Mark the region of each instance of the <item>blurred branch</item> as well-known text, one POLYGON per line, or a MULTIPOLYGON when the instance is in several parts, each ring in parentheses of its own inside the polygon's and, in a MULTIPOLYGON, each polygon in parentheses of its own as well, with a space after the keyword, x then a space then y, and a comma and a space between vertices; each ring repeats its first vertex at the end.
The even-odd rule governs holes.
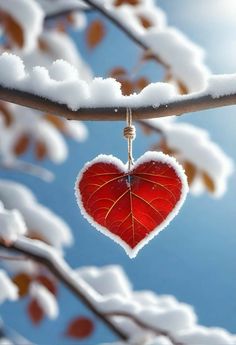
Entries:
POLYGON ((26 261, 29 259, 24 256, 18 256, 14 255, 10 256, 11 255, 6 255, 0 254, 0 260, 9 261, 26 261))
POLYGON ((129 319, 133 321, 136 325, 145 330, 153 332, 156 336, 161 336, 165 337, 174 345, 184 345, 183 343, 179 342, 168 332, 164 330, 157 328, 159 327, 154 327, 147 324, 143 321, 131 314, 127 312, 126 313, 122 312, 116 312, 114 313, 107 313, 106 316, 109 317, 115 317, 119 316, 120 317, 124 317, 129 319))
POLYGON ((86 8, 82 6, 78 5, 78 6, 71 7, 69 8, 56 11, 53 13, 47 14, 44 19, 45 21, 54 20, 60 17, 69 15, 73 12, 78 11, 82 11, 87 13, 91 11, 91 8, 86 8))
MULTIPOLYGON (((88 121, 118 121, 120 120, 125 121, 126 117, 126 107, 102 107, 81 108, 76 111, 72 111, 67 105, 58 103, 30 93, 18 90, 9 89, 0 85, 0 100, 13 103, 45 112, 57 115, 71 120, 88 121)), ((202 93, 196 94, 196 93, 192 95, 180 96, 177 99, 156 107, 151 106, 153 105, 136 107, 130 107, 133 115, 133 120, 140 120, 165 117, 175 115, 179 116, 185 113, 195 112, 210 109, 226 106, 236 105, 236 94, 220 96, 218 98, 214 98, 210 95, 203 95, 202 93)))
POLYGON ((0 163, 0 168, 18 171, 19 172, 26 173, 39 178, 47 182, 51 182, 54 178, 54 174, 50 171, 46 169, 31 163, 26 162, 19 160, 15 159, 13 160, 1 160, 0 163))
POLYGON ((6 245, 4 242, 0 241, 0 247, 12 251, 20 253, 29 257, 38 263, 40 263, 47 267, 62 283, 80 299, 88 308, 92 312, 104 323, 105 323, 112 332, 124 341, 128 340, 128 336, 124 333, 107 317, 97 309, 86 294, 88 290, 92 291, 92 287, 91 287, 84 281, 76 279, 75 273, 68 265, 58 253, 53 251, 53 248, 46 244, 36 240, 32 240, 28 238, 23 237, 18 239, 13 243, 6 245))
POLYGON ((156 61, 166 68, 170 67, 163 61, 160 58, 155 52, 152 52, 151 48, 140 38, 136 35, 124 25, 123 26, 123 22, 118 19, 112 12, 100 3, 96 1, 92 0, 83 0, 84 2, 85 3, 95 9, 96 11, 100 13, 110 21, 116 26, 132 40, 139 46, 146 51, 147 51, 152 54, 154 60, 156 61))

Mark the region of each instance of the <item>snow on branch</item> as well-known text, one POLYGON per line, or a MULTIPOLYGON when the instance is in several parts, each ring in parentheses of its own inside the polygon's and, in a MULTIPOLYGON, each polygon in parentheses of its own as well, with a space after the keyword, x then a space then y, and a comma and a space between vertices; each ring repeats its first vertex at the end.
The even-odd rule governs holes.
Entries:
POLYGON ((230 105, 236 104, 236 75, 222 75, 209 77, 207 86, 203 91, 192 93, 188 95, 178 95, 174 86, 166 83, 153 83, 144 88, 139 94, 133 94, 129 96, 122 95, 119 82, 111 78, 104 79, 100 78, 95 78, 90 83, 80 79, 76 76, 76 72, 72 66, 66 62, 59 61, 55 61, 48 70, 40 66, 35 67, 29 72, 25 73, 24 64, 20 58, 11 54, 5 53, 0 56, 0 99, 6 101, 43 111, 53 113, 70 119, 83 120, 124 120, 126 115, 126 108, 132 109, 134 119, 145 119, 176 115, 230 105), (52 72, 57 65, 64 66, 62 74, 62 78, 55 80, 52 76, 52 72))
POLYGON ((234 164, 232 159, 226 155, 222 149, 211 139, 209 133, 205 130, 187 123, 174 121, 174 117, 170 117, 167 119, 161 119, 143 120, 138 122, 152 131, 161 133, 162 140, 153 146, 152 149, 174 156, 183 167, 188 178, 188 184, 193 195, 201 195, 206 189, 213 197, 221 197, 227 189, 228 179, 234 171, 234 164))
POLYGON ((135 6, 130 5, 116 6, 116 2, 108 0, 102 3, 97 0, 85 0, 83 1, 92 7, 112 22, 139 46, 152 55, 154 59, 163 65, 167 70, 169 75, 182 84, 191 92, 197 91, 205 87, 207 79, 210 73, 204 62, 204 52, 199 46, 193 43, 180 31, 172 27, 167 26, 165 15, 157 6, 154 1, 141 1, 135 6), (144 18, 150 23, 150 27, 145 28, 142 24, 140 18, 144 18))
POLYGON ((17 43, 16 47, 17 46, 28 52, 35 48, 36 43, 38 38, 41 33, 43 28, 43 24, 44 14, 41 8, 35 0, 0 0, 1 19, 7 28, 14 25, 17 29, 17 38, 13 39, 14 43, 17 43))
MULTIPOLYGON (((143 342, 153 345, 159 344, 158 340, 163 339, 163 344, 182 345, 199 344, 206 345, 219 344, 232 345, 236 345, 236 336, 231 334, 224 329, 203 327, 197 324, 197 318, 192 307, 178 301, 172 296, 165 295, 161 296, 149 291, 133 291, 131 284, 121 268, 114 266, 110 266, 103 268, 90 267, 77 270, 71 269, 57 251, 44 243, 22 237, 7 247, 4 243, 0 243, 1 247, 21 253, 44 265, 63 283, 98 317, 120 338, 125 341, 129 340, 134 343, 143 339, 143 342)), ((46 303, 45 299, 41 302, 46 303)))
POLYGON ((60 255, 51 247, 40 241, 32 240, 25 238, 18 238, 12 245, 7 247, 4 243, 0 242, 0 247, 18 252, 23 253, 31 258, 36 261, 44 265, 62 282, 99 318, 120 338, 124 340, 128 340, 128 336, 123 332, 116 326, 107 318, 100 312, 92 302, 97 296, 99 296, 93 288, 83 280, 78 278, 74 271, 70 268, 60 255))
POLYGON ((2 303, 6 300, 11 300, 13 301, 17 299, 18 297, 18 291, 17 287, 8 276, 4 270, 0 270, 0 304, 2 303))
POLYGON ((7 180, 0 180, 0 198, 7 210, 0 209, 0 236, 4 236, 3 238, 10 241, 16 239, 19 234, 24 234, 25 230, 23 224, 20 223, 20 213, 23 217, 28 231, 28 235, 35 238, 40 238, 48 243, 60 251, 66 246, 70 245, 73 240, 70 228, 63 220, 49 209, 39 203, 30 189, 18 183, 7 180))
POLYGON ((0 202, 0 237, 5 243, 9 243, 12 241, 16 240, 16 239, 19 235, 23 235, 27 233, 27 228, 21 213, 16 209, 10 210, 10 211, 5 209, 1 201, 0 202))
POLYGON ((30 294, 38 303, 44 312, 50 319, 54 319, 57 318, 59 313, 57 301, 55 297, 47 288, 40 284, 33 282, 30 286, 30 294))

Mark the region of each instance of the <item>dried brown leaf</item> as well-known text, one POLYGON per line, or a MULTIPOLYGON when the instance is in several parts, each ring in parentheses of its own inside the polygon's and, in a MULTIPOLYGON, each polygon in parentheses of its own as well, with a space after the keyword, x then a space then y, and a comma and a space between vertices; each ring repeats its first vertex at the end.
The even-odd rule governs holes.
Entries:
POLYGON ((133 93, 134 91, 134 86, 133 84, 130 80, 126 79, 118 79, 118 80, 121 84, 121 88, 123 96, 124 95, 129 95, 133 93))
POLYGON ((37 141, 35 144, 35 155, 38 160, 43 160, 47 155, 47 149, 46 145, 42 142, 41 141, 37 141))
POLYGON ((44 317, 44 313, 42 309, 38 303, 37 300, 33 299, 32 299, 28 305, 27 310, 29 316, 33 324, 37 325, 38 324, 42 321, 44 317))
POLYGON ((136 5, 140 4, 140 0, 116 0, 114 5, 117 7, 122 5, 127 4, 132 6, 136 6, 136 5))
POLYGON ((179 153, 177 151, 170 148, 167 143, 166 140, 162 139, 159 144, 159 148, 161 152, 162 150, 162 152, 171 156, 175 156, 174 157, 179 153))
POLYGON ((202 172, 202 178, 205 186, 210 193, 214 193, 216 189, 215 183, 211 177, 205 172, 202 172))
POLYGON ((13 117, 12 114, 5 103, 4 102, 0 102, 0 112, 4 119, 5 124, 6 126, 10 126, 11 125, 13 121, 13 117))
POLYGON ((29 288, 29 286, 32 281, 32 277, 29 275, 25 273, 21 273, 16 275, 15 275, 12 280, 13 280, 14 284, 17 285, 18 289, 19 296, 22 297, 23 297, 28 294, 29 288))
POLYGON ((63 120, 57 116, 50 114, 45 114, 44 118, 49 122, 55 127, 62 132, 66 131, 65 130, 65 124, 63 120))
POLYGON ((38 282, 42 285, 46 287, 52 294, 56 296, 57 294, 57 286, 55 280, 44 275, 39 275, 38 277, 37 275, 36 281, 38 282))
POLYGON ((153 23, 146 17, 142 15, 138 15, 140 16, 138 17, 143 27, 147 29, 153 26, 153 23))
POLYGON ((102 21, 100 20, 95 20, 91 22, 86 31, 86 41, 89 48, 94 48, 101 42, 105 35, 106 31, 105 27, 102 21))
POLYGON ((5 29, 6 36, 20 48, 22 48, 24 45, 24 32, 22 27, 21 26, 12 16, 5 12, 2 12, 1 14, 2 18, 2 22, 5 29))
POLYGON ((144 89, 149 83, 148 79, 144 77, 140 77, 139 79, 135 81, 135 87, 136 91, 140 91, 144 89))
POLYGON ((24 154, 27 150, 30 144, 30 136, 27 134, 22 134, 15 143, 14 148, 13 146, 13 151, 16 156, 24 154))
POLYGON ((122 67, 116 67, 114 68, 110 71, 109 76, 113 78, 123 77, 127 75, 127 71, 122 67))
POLYGON ((141 61, 144 62, 151 60, 155 60, 156 58, 156 57, 153 53, 152 51, 147 51, 149 50, 146 51, 142 54, 141 61))
POLYGON ((183 166, 185 170, 185 172, 187 176, 189 186, 191 186, 191 185, 193 182, 195 178, 197 173, 197 169, 195 165, 188 161, 185 161, 183 164, 183 166))
POLYGON ((79 339, 83 339, 89 337, 93 333, 94 329, 94 323, 92 320, 85 317, 80 317, 73 319, 69 324, 66 331, 66 336, 73 338, 79 339))
POLYGON ((189 92, 189 91, 186 85, 181 81, 177 81, 178 88, 179 92, 181 95, 188 94, 189 92))

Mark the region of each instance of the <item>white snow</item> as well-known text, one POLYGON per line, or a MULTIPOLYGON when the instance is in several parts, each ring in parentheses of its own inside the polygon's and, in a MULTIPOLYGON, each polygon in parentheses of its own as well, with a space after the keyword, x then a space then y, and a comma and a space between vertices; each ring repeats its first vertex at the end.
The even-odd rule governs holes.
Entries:
POLYGON ((4 206, 0 200, 0 236, 6 243, 11 242, 16 240, 18 236, 23 235, 27 233, 27 228, 21 213, 16 209, 8 210, 4 208, 4 206))
POLYGON ((42 31, 43 27, 43 21, 44 17, 43 12, 41 8, 35 0, 0 0, 0 10, 4 11, 13 18, 14 18, 16 22, 20 25, 23 30, 24 34, 24 51, 29 51, 34 49, 36 44, 37 44, 37 40, 42 31))
POLYGON ((5 338, 0 338, 0 345, 14 345, 9 339, 5 338))
POLYGON ((235 345, 236 343, 236 337, 232 337, 232 334, 231 334, 227 331, 223 329, 217 328, 209 328, 197 325, 191 329, 184 331, 180 332, 176 337, 178 341, 185 343, 183 344, 200 345, 198 344, 205 345, 235 345))
POLYGON ((151 232, 141 241, 133 249, 126 244, 119 236, 115 235, 110 231, 95 221, 90 214, 88 214, 83 204, 81 194, 78 188, 80 182, 83 178, 83 174, 93 165, 99 162, 111 164, 117 167, 122 172, 127 172, 128 166, 123 164, 121 160, 111 155, 100 155, 91 161, 85 164, 84 168, 82 169, 77 177, 75 185, 75 193, 78 205, 80 209, 82 215, 88 220, 90 224, 103 234, 107 236, 120 245, 125 251, 130 258, 135 258, 139 251, 141 249, 161 231, 168 226, 168 225, 178 213, 184 202, 188 191, 188 185, 186 176, 182 167, 174 158, 164 154, 160 152, 147 152, 137 160, 132 167, 130 171, 136 168, 143 163, 153 161, 162 163, 170 165, 175 171, 182 183, 181 190, 181 194, 180 198, 177 202, 172 210, 168 215, 164 221, 151 232))
POLYGON ((52 1, 44 0, 37 0, 38 2, 42 7, 46 14, 55 14, 62 11, 66 10, 77 9, 77 8, 82 9, 87 9, 88 7, 84 2, 83 0, 67 0, 66 2, 63 0, 56 0, 52 1))
POLYGON ((220 76, 209 79, 209 85, 203 91, 185 96, 178 95, 174 86, 166 83, 154 83, 149 85, 138 94, 127 96, 122 95, 120 88, 120 83, 111 78, 104 79, 100 78, 95 78, 91 83, 76 77, 73 67, 68 64, 58 60, 51 68, 51 73, 57 80, 50 78, 50 71, 44 67, 36 66, 29 72, 25 72, 23 63, 19 57, 4 52, 0 57, 0 84, 6 87, 26 91, 59 103, 65 104, 74 111, 82 107, 90 108, 107 106, 120 107, 120 106, 129 107, 150 106, 157 107, 162 104, 167 104, 171 102, 194 97, 208 95, 213 97, 217 97, 236 92, 236 82, 234 86, 234 80, 236 80, 236 75, 226 76, 220 76), (61 71, 59 76, 59 66, 61 71), (222 85, 226 85, 225 89, 222 85))
POLYGON ((62 62, 56 63, 57 69, 57 76, 60 72, 58 66, 60 65, 63 69, 63 73, 71 75, 76 69, 78 71, 74 73, 80 77, 78 78, 88 81, 92 80, 92 72, 89 66, 83 59, 74 41, 66 33, 49 30, 44 30, 43 34, 40 37, 40 41, 46 47, 43 49, 39 46, 33 51, 29 53, 17 53, 23 60, 27 70, 30 70, 36 65, 42 66, 50 69, 54 60, 64 60, 74 67, 63 67, 62 62))
POLYGON ((18 289, 17 287, 8 276, 5 271, 1 269, 0 272, 0 304, 7 300, 16 301, 14 300, 18 299, 18 289))
MULTIPOLYGON (((95 268, 88 267, 87 273, 85 268, 76 271, 71 269, 57 252, 51 247, 39 241, 33 241, 26 238, 21 238, 16 241, 16 247, 35 253, 49 260, 73 287, 85 295, 96 308, 102 312, 111 313, 114 315, 118 312, 131 315, 146 326, 152 326, 156 329, 165 330, 171 333, 174 339, 181 340, 186 345, 198 345, 201 339, 201 345, 216 345, 221 344, 232 345, 236 345, 236 336, 222 329, 214 329, 200 326, 197 322, 196 314, 191 306, 177 301, 173 296, 159 295, 153 292, 145 291, 140 291, 136 292, 131 289, 127 296, 123 292, 122 286, 120 289, 109 280, 119 281, 120 278, 125 280, 127 286, 128 279, 122 269, 115 266, 112 273, 112 266, 93 269, 95 268), (106 276, 106 280, 101 278, 106 276), (109 288, 107 292, 107 284, 109 288), (154 302, 152 305, 151 300, 154 302)), ((119 316, 112 316, 112 320, 124 331, 132 338, 137 340, 137 336, 144 337, 148 333, 144 329, 125 317, 119 316)), ((149 332, 148 336, 152 334, 153 340, 148 342, 148 345, 169 345, 167 339, 158 337, 149 332)))
POLYGON ((180 31, 172 27, 168 26, 165 15, 161 9, 157 5, 154 1, 142 1, 136 6, 132 6, 127 4, 117 7, 114 6, 114 1, 107 0, 104 5, 108 13, 116 18, 122 25, 133 33, 144 45, 148 47, 149 51, 154 53, 159 57, 162 62, 168 66, 168 70, 175 79, 185 85, 189 92, 201 91, 206 85, 207 79, 210 73, 204 62, 204 52, 199 46, 191 41, 180 31), (140 16, 146 18, 152 25, 151 27, 146 29, 141 25, 140 16))
POLYGON ((169 27, 162 30, 153 29, 149 29, 145 36, 145 41, 151 46, 153 51, 168 65, 170 66, 170 73, 178 80, 187 86, 188 90, 191 92, 202 90, 206 86, 207 78, 210 74, 209 72, 203 63, 204 54, 201 48, 193 43, 182 33, 178 30, 172 27, 169 27))
POLYGON ((79 142, 84 142, 88 137, 88 131, 86 126, 84 123, 77 121, 69 121, 63 118, 60 119, 63 128, 60 132, 53 124, 46 120, 42 113, 38 111, 24 107, 11 104, 8 104, 8 108, 14 120, 10 127, 6 126, 2 118, 0 116, 0 153, 3 158, 8 161, 12 159, 13 160, 17 158, 14 149, 18 141, 21 137, 27 135, 30 139, 30 144, 33 149, 38 142, 44 145, 46 152, 46 159, 50 159, 53 163, 58 164, 64 162, 68 155, 68 149, 64 134, 79 142))
POLYGON ((78 78, 78 72, 75 67, 68 63, 67 61, 61 59, 59 60, 54 61, 49 70, 50 77, 55 80, 58 81, 64 81, 78 78))
POLYGON ((40 236, 57 249, 61 250, 63 246, 70 245, 72 242, 72 235, 69 227, 60 217, 55 214, 49 209, 38 203, 35 197, 31 191, 26 187, 18 183, 6 180, 0 180, 0 199, 9 210, 17 208, 22 215, 27 226, 29 235, 32 233, 40 236))
POLYGON ((99 268, 95 267, 83 267, 76 270, 77 274, 96 290, 96 291, 102 295, 119 294, 125 297, 131 297, 132 288, 131 284, 127 277, 124 273, 120 266, 110 265, 112 266, 107 266, 99 268), (103 283, 106 282, 106 284, 103 283))
POLYGON ((38 303, 44 312, 50 319, 54 319, 57 318, 59 313, 57 301, 55 297, 47 288, 40 284, 33 282, 30 286, 30 294, 38 303))
POLYGON ((174 121, 170 121, 155 119, 157 120, 147 120, 147 122, 160 129, 164 133, 165 139, 169 148, 178 152, 175 156, 177 160, 181 163, 185 161, 191 162, 197 169, 197 174, 190 191, 197 195, 202 193, 205 188, 201 175, 203 172, 210 176, 214 182, 215 188, 214 196, 219 197, 223 195, 226 190, 228 178, 232 175, 234 168, 233 162, 223 151, 217 144, 212 141, 208 132, 193 125, 182 122, 180 123, 174 121))
POLYGON ((235 93, 236 91, 236 74, 226 74, 222 75, 212 75, 208 80, 207 92, 212 95, 213 98, 217 98, 221 96, 230 95, 235 93))

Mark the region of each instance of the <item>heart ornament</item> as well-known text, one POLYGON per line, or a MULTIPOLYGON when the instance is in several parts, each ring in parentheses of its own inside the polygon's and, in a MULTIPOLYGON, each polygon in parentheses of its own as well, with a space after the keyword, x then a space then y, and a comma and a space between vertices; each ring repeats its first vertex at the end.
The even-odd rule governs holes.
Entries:
POLYGON ((127 165, 123 164, 121 160, 110 155, 100 155, 90 162, 87 163, 79 174, 76 181, 75 188, 76 198, 82 214, 95 228, 122 246, 130 258, 134 258, 140 249, 169 224, 169 223, 177 214, 184 202, 188 189, 187 179, 183 169, 174 158, 159 152, 147 152, 137 160, 129 171, 127 165))

